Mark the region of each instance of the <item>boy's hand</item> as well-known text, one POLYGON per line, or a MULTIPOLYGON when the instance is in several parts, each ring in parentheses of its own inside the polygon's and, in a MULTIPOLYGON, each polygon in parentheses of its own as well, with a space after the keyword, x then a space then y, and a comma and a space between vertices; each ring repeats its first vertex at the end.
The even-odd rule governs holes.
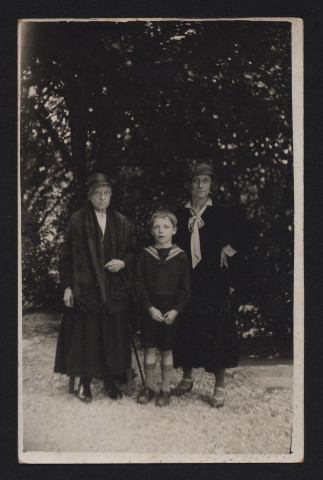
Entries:
POLYGON ((149 308, 148 311, 152 319, 156 321, 161 322, 164 320, 162 313, 156 308, 152 306, 152 307, 149 308))
POLYGON ((166 324, 171 325, 174 321, 176 318, 178 314, 178 311, 173 309, 165 313, 165 314, 163 318, 166 324))
POLYGON ((104 268, 106 268, 111 272, 115 273, 119 271, 125 267, 125 265, 124 261, 117 259, 113 259, 104 265, 104 268))

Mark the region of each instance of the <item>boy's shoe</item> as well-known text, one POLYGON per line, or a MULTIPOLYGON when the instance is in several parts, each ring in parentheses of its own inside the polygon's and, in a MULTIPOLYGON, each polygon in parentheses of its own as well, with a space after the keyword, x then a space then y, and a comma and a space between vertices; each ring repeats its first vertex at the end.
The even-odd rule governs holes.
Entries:
POLYGON ((170 404, 170 392, 165 392, 161 390, 156 398, 155 403, 156 406, 162 407, 166 406, 170 404))
POLYGON ((143 389, 139 394, 137 399, 137 403, 146 405, 147 404, 151 401, 155 394, 155 392, 150 388, 146 386, 143 389))

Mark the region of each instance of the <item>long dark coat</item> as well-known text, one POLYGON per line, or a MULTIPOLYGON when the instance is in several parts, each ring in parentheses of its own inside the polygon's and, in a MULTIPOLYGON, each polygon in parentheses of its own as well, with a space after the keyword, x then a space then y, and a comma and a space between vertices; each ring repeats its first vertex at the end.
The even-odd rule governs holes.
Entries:
POLYGON ((230 303, 229 289, 230 285, 230 268, 221 267, 221 250, 228 244, 240 253, 245 248, 246 236, 245 229, 239 220, 227 209, 221 206, 208 206, 202 215, 204 226, 199 230, 202 259, 193 271, 190 248, 191 234, 188 229, 188 222, 191 215, 188 208, 181 208, 176 214, 178 221, 178 231, 174 239, 178 245, 189 255, 191 270, 191 279, 192 293, 191 298, 182 316, 173 353, 175 367, 194 368, 204 367, 206 371, 213 372, 217 368, 227 368, 236 366, 239 358, 237 332, 235 322, 230 303))
POLYGON ((134 256, 131 248, 127 222, 124 216, 108 207, 105 234, 103 238, 92 204, 90 201, 89 204, 74 214, 69 223, 59 263, 59 272, 62 289, 71 287, 74 298, 74 308, 65 308, 58 340, 54 371, 70 375, 91 377, 109 371, 115 375, 123 374, 130 365, 131 357, 130 335, 127 314, 127 293, 123 277, 133 266, 134 256), (126 267, 119 273, 109 273, 103 266, 112 258, 124 260, 126 267))

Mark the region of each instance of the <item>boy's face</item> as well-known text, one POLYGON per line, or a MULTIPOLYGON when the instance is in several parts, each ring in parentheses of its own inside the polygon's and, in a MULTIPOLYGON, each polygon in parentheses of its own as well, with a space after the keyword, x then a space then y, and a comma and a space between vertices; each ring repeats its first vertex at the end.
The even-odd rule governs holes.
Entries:
POLYGON ((154 237, 156 245, 162 247, 166 248, 172 245, 172 237, 176 232, 176 227, 174 227, 172 223, 168 217, 159 217, 154 220, 152 227, 152 233, 154 237))

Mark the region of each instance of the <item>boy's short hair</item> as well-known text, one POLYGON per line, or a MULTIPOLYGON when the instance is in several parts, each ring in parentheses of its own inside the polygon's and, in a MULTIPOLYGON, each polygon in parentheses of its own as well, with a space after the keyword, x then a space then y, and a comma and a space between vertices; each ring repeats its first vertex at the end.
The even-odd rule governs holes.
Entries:
POLYGON ((174 228, 177 226, 177 219, 173 212, 167 209, 158 209, 152 216, 150 221, 150 225, 152 228, 154 221, 158 218, 168 218, 171 222, 174 228))

